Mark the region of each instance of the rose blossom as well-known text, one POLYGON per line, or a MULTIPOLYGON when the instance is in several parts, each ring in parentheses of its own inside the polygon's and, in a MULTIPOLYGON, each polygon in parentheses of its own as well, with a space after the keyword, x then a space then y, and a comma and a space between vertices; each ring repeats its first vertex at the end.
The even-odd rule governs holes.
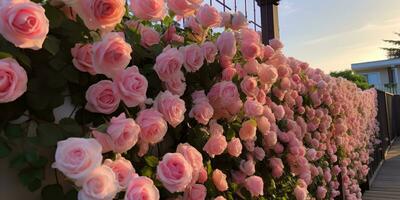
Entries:
POLYGON ((225 136, 224 136, 221 134, 213 134, 208 140, 206 144, 204 145, 203 150, 209 154, 209 156, 213 158, 215 155, 219 155, 223 153, 227 146, 227 142, 225 136))
POLYGON ((270 129, 271 126, 269 121, 268 120, 265 116, 261 116, 261 117, 256 118, 257 126, 259 131, 264 134, 268 134, 267 133, 270 129))
POLYGON ((93 65, 97 73, 103 74, 110 78, 112 78, 127 67, 131 59, 131 55, 132 50, 130 45, 125 42, 123 33, 112 32, 103 36, 102 40, 94 43, 93 46, 93 65))
POLYGON ((22 48, 27 48, 35 50, 41 49, 49 30, 49 21, 46 17, 45 13, 45 9, 39 4, 37 4, 28 0, 15 0, 13 1, 8 1, 4 2, 4 5, 0 7, 0 34, 7 40, 12 43, 17 47, 22 48))
POLYGON ((53 168, 56 168, 68 177, 74 180, 79 180, 85 177, 90 173, 96 168, 100 166, 102 161, 102 156, 101 152, 102 150, 101 146, 95 139, 75 138, 69 138, 66 140, 60 141, 57 143, 57 147, 55 155, 55 161, 52 165, 53 168))
POLYGON ((327 193, 327 189, 325 187, 321 186, 319 186, 317 190, 317 198, 319 199, 323 199, 325 198, 327 193))
POLYGON ((66 5, 70 6, 80 17, 84 23, 90 30, 94 30, 99 29, 103 32, 108 32, 114 29, 117 24, 120 23, 125 13, 125 0, 85 0, 75 1, 63 0, 66 5))
POLYGON ((146 20, 162 20, 166 14, 166 10, 164 6, 164 0, 130 0, 130 7, 134 14, 136 16, 141 19, 146 20))
POLYGON ((252 117, 257 117, 263 114, 264 108, 262 104, 255 100, 249 99, 248 98, 244 104, 244 106, 245 116, 252 117))
POLYGON ((204 31, 205 31, 201 25, 201 23, 200 25, 198 21, 194 16, 190 16, 185 19, 185 24, 184 24, 187 28, 191 29, 192 33, 194 33, 196 35, 203 35, 204 31))
POLYGON ((220 24, 222 19, 217 9, 207 4, 201 6, 197 13, 196 17, 199 22, 203 27, 207 28, 211 27, 215 27, 219 25, 220 24))
POLYGON ((244 140, 245 141, 253 140, 256 136, 257 125, 255 120, 248 120, 244 122, 243 121, 242 127, 240 129, 239 133, 240 139, 244 140))
POLYGON ((259 89, 257 86, 258 85, 257 80, 255 77, 247 76, 245 76, 241 82, 241 84, 240 85, 242 90, 247 96, 252 97, 256 97, 258 93, 259 89))
POLYGON ((244 64, 243 68, 246 72, 248 74, 252 74, 257 75, 258 73, 258 69, 260 65, 256 59, 250 59, 244 64))
POLYGON ((161 54, 157 56, 156 60, 156 64, 154 65, 154 69, 158 75, 161 80, 165 81, 180 72, 180 70, 184 62, 184 60, 182 54, 175 48, 166 47, 161 54))
POLYGON ((271 84, 275 83, 278 77, 278 73, 276 68, 270 65, 262 64, 261 64, 259 68, 259 72, 258 75, 260 79, 261 82, 267 84, 271 84))
POLYGON ((242 12, 239 11, 233 14, 232 13, 232 18, 231 27, 233 30, 237 30, 244 29, 248 27, 248 24, 247 19, 242 12))
POLYGON ((232 138, 230 142, 228 143, 227 150, 230 155, 235 157, 239 157, 242 152, 242 145, 239 138, 232 138))
POLYGON ((216 45, 221 55, 224 56, 233 57, 236 53, 237 49, 236 48, 236 40, 233 32, 228 32, 224 31, 226 32, 222 32, 220 36, 218 38, 216 42, 216 45))
POLYGON ((274 157, 269 160, 269 165, 272 170, 272 176, 275 178, 280 178, 278 177, 282 176, 284 167, 282 160, 280 158, 276 158, 274 157))
POLYGON ((300 187, 299 185, 295 187, 294 192, 296 199, 297 200, 305 200, 307 197, 308 192, 306 187, 304 188, 305 187, 300 187))
POLYGON ((148 82, 145 76, 140 74, 138 69, 135 65, 124 70, 117 74, 114 81, 116 88, 119 93, 122 100, 126 106, 130 107, 134 107, 145 102, 146 98, 146 94, 148 86, 148 82))
POLYGON ((218 54, 218 50, 216 46, 213 42, 208 41, 204 43, 201 46, 203 54, 208 64, 209 63, 213 63, 215 60, 216 55, 218 54))
POLYGON ((250 176, 254 174, 255 172, 255 163, 252 157, 249 157, 250 159, 246 161, 247 160, 242 160, 240 163, 239 168, 242 172, 248 176, 250 176))
POLYGON ((227 81, 232 81, 232 79, 233 79, 236 74, 237 76, 237 70, 233 67, 226 67, 228 68, 224 68, 222 72, 222 80, 227 81))
POLYGON ((175 95, 182 96, 184 93, 186 89, 185 77, 183 73, 184 72, 179 71, 178 73, 168 79, 165 83, 166 89, 175 95))
POLYGON ((173 25, 169 27, 162 37, 164 42, 168 43, 175 42, 179 43, 183 43, 184 41, 184 37, 181 36, 176 33, 176 27, 173 25))
POLYGON ((26 72, 23 67, 20 66, 17 61, 12 58, 5 58, 0 60, 0 103, 4 103, 11 102, 19 98, 22 94, 26 92, 28 79, 26 72))
POLYGON ((215 200, 225 200, 227 199, 222 196, 219 196, 214 199, 215 200))
POLYGON ((87 72, 92 75, 93 75, 97 74, 93 66, 93 61, 92 57, 93 55, 92 48, 92 44, 87 44, 77 43, 71 50, 71 54, 73 58, 72 62, 77 69, 83 72, 87 72))
POLYGON ((205 125, 207 125, 210 119, 212 118, 214 111, 212 107, 208 102, 209 101, 205 101, 197 103, 192 107, 192 108, 189 113, 189 117, 194 118, 195 118, 198 123, 205 125))
POLYGON ((224 11, 226 12, 221 12, 220 14, 221 18, 221 22, 220 27, 230 28, 231 26, 231 22, 232 16, 230 12, 224 11))
POLYGON ((184 64, 184 66, 187 72, 195 72, 199 70, 202 66, 204 63, 204 57, 202 49, 196 44, 192 44, 187 46, 182 47, 179 49, 181 52, 183 56, 184 64))
POLYGON ((99 167, 98 167, 91 172, 83 181, 82 190, 79 191, 78 195, 78 199, 82 200, 101 199, 113 199, 116 195, 119 190, 119 185, 116 177, 114 173, 110 167, 104 165, 99 167))
POLYGON ((207 194, 207 190, 205 186, 201 184, 195 184, 192 186, 187 188, 184 193, 183 199, 186 200, 203 200, 205 199, 207 194))
POLYGON ((245 179, 245 183, 244 184, 247 190, 251 193, 252 197, 256 197, 261 195, 262 197, 263 193, 264 185, 263 180, 261 177, 257 176, 252 176, 245 179))
POLYGON ((204 0, 167 0, 168 4, 168 8, 173 11, 176 15, 184 16, 188 16, 194 14, 194 13, 203 1, 204 0))
POLYGON ((228 184, 226 180, 227 176, 220 170, 219 169, 215 169, 213 172, 212 177, 213 182, 216 187, 219 190, 217 191, 223 192, 227 190, 228 188, 228 184))
POLYGON ((169 92, 168 90, 164 92, 160 92, 157 96, 154 101, 154 108, 158 110, 161 114, 163 114, 164 119, 172 126, 175 127, 179 125, 184 119, 184 115, 186 111, 185 104, 185 102, 181 99, 180 99, 178 95, 174 95, 169 92))
POLYGON ((159 200, 160 198, 159 192, 157 188, 151 179, 147 177, 142 176, 140 177, 136 177, 131 180, 127 188, 125 195, 124 200, 136 200, 140 199, 155 200, 159 200))
POLYGON ((104 165, 110 167, 113 171, 115 175, 121 189, 126 189, 128 185, 132 178, 133 178, 137 175, 134 168, 129 160, 127 160, 120 155, 118 154, 116 159, 114 161, 110 159, 106 159, 104 162, 104 165))
POLYGON ((168 126, 166 121, 163 118, 161 113, 154 109, 146 109, 139 112, 136 121, 139 125, 141 130, 139 135, 140 139, 146 142, 151 144, 155 144, 161 141, 165 135, 167 131, 168 126))
POLYGON ((207 172, 204 167, 200 169, 198 178, 197 182, 200 183, 204 184, 207 180, 208 179, 207 172))
POLYGON ((193 168, 188 162, 182 154, 178 153, 168 153, 163 156, 163 159, 159 163, 157 167, 157 177, 163 184, 166 189, 172 193, 176 192, 180 192, 184 191, 192 179, 192 174, 193 168))
POLYGON ((211 105, 213 106, 214 110, 215 118, 221 117, 228 118, 235 114, 239 112, 243 104, 240 98, 237 87, 236 86, 233 82, 229 81, 224 81, 214 84, 208 94, 208 97, 211 105))
POLYGON ((150 27, 144 26, 140 29, 141 40, 140 42, 142 46, 148 48, 156 44, 159 44, 160 42, 160 35, 157 31, 150 27))
POLYGON ((90 86, 87 91, 86 93, 86 97, 87 103, 85 107, 88 110, 92 112, 102 113, 106 114, 110 114, 117 110, 118 107, 120 102, 120 96, 116 90, 113 82, 109 80, 103 80, 99 82, 90 86))
POLYGON ((244 58, 244 59, 249 60, 254 59, 259 56, 261 52, 261 48, 260 44, 256 43, 243 43, 243 41, 240 47, 240 50, 244 58))
POLYGON ((118 153, 122 153, 127 151, 133 147, 137 142, 139 137, 140 127, 135 122, 132 118, 126 118, 125 113, 121 113, 118 117, 113 117, 111 118, 109 127, 107 128, 107 132, 110 136, 113 142, 114 146, 114 152, 118 153))
POLYGON ((193 178, 197 179, 199 175, 201 169, 203 169, 203 159, 201 153, 195 148, 190 145, 191 144, 186 143, 182 144, 182 143, 178 145, 176 152, 182 154, 192 167, 193 169, 193 174, 192 178, 193 178))

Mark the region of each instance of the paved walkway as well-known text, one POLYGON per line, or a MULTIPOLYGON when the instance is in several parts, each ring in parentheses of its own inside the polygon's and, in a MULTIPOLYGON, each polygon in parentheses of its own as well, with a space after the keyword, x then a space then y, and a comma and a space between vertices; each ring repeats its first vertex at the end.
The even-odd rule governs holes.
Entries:
POLYGON ((370 190, 365 193, 362 200, 400 200, 400 139, 397 139, 393 144, 391 148, 388 152, 385 160, 383 164, 371 186, 370 190))

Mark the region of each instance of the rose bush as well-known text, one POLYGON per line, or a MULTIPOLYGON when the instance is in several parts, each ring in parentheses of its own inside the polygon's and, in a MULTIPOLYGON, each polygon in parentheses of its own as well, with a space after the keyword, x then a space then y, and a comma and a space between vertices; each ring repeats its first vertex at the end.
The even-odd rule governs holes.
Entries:
POLYGON ((301 61, 283 55, 283 43, 278 40, 271 40, 270 45, 262 44, 259 33, 247 28, 247 21, 242 13, 221 13, 201 0, 130 0, 129 4, 122 0, 42 1, 15 1, 2 1, 0 19, 0 158, 9 157, 11 167, 19 170, 19 180, 33 192, 42 187, 42 181, 49 178, 44 172, 50 165, 57 170, 55 174, 57 182, 42 188, 42 199, 92 199, 97 200, 126 199, 298 199, 334 199, 343 193, 346 199, 361 199, 360 183, 366 179, 370 157, 378 130, 375 118, 377 114, 376 90, 363 91, 344 79, 331 77, 301 61), (64 106, 73 106, 69 113, 59 111, 64 106), (185 18, 184 27, 173 20, 185 18), (212 31, 216 26, 220 32, 212 31), (49 158, 47 151, 53 152, 49 158))

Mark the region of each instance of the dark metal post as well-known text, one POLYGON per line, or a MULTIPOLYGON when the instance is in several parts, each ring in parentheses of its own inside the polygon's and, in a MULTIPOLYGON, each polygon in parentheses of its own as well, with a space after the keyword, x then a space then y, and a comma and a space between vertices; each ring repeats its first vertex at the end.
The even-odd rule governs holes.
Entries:
POLYGON ((268 44, 270 39, 277 38, 279 38, 279 32, 278 11, 278 6, 279 0, 257 0, 258 5, 260 6, 262 33, 262 37, 264 44, 268 44))

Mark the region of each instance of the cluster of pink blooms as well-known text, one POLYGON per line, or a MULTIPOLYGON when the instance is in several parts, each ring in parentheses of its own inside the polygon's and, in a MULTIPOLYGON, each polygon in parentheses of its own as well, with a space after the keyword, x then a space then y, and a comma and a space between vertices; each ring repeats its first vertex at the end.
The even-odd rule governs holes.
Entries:
MULTIPOLYGON (((91 44, 77 44, 71 51, 74 66, 79 70, 93 75, 102 74, 108 78, 89 87, 86 94, 86 110, 112 116, 121 107, 137 107, 141 110, 134 116, 127 111, 111 118, 105 131, 92 130, 90 139, 80 138, 70 138, 58 143, 53 167, 62 172, 80 188, 79 200, 111 200, 121 191, 125 191, 125 199, 160 199, 159 191, 150 177, 139 176, 131 162, 122 156, 138 144, 138 156, 147 155, 150 146, 162 142, 169 129, 174 129, 180 125, 192 127, 185 121, 194 120, 209 137, 201 149, 197 149, 188 143, 181 143, 176 148, 176 152, 166 153, 158 162, 155 179, 169 192, 179 194, 177 199, 225 199, 224 192, 232 189, 227 182, 233 182, 248 191, 252 197, 268 196, 266 181, 256 166, 263 165, 262 170, 268 171, 276 181, 288 175, 297 180, 290 194, 298 200, 304 200, 312 197, 318 199, 333 199, 342 193, 339 189, 341 184, 346 200, 361 199, 360 181, 365 179, 377 129, 376 90, 362 91, 349 81, 328 76, 318 69, 309 68, 308 64, 284 55, 282 51, 283 45, 279 40, 271 40, 269 45, 262 44, 259 33, 248 28, 247 21, 242 13, 221 13, 201 0, 130 0, 129 7, 138 19, 124 22, 125 27, 138 32, 141 36, 140 44, 149 51, 151 46, 162 42, 166 46, 153 62, 153 69, 162 83, 162 91, 156 96, 147 98, 148 79, 140 73, 141 66, 128 66, 132 60, 132 46, 127 43, 123 32, 113 32, 116 25, 120 24, 125 13, 125 0, 88 0, 74 1, 64 0, 65 6, 72 8, 74 15, 78 15, 89 29, 101 31, 101 39, 91 44), (185 78, 189 74, 195 74, 203 67, 209 67, 218 62, 221 71, 210 88, 196 88, 189 91, 185 78), (185 21, 189 34, 181 36, 173 24, 160 33, 146 22, 162 20, 168 13, 167 8, 185 21), (224 171, 221 166, 212 166, 213 172, 207 172, 205 164, 219 156, 233 157, 241 162, 230 171, 224 171), (225 125, 240 124, 233 137, 229 137, 225 125), (214 185, 218 195, 210 196, 204 184, 208 181, 214 185), (224 28, 217 38, 209 37, 209 30, 216 27, 224 28), (103 159, 102 153, 112 152, 116 155, 114 159, 103 159)), ((20 48, 40 49, 48 30, 48 22, 40 5, 27 1, 10 1, 9 5, 1 5, 0 32, 5 38, 20 48), (14 22, 25 16, 36 22, 34 33, 26 33, 30 27, 16 27, 23 30, 14 35, 14 22), (7 12, 23 12, 19 15, 10 16, 7 12)), ((27 74, 14 59, 1 59, 0 64, 0 77, 4 74, 10 79, 0 82, 0 103, 13 101, 26 91, 27 74)))

